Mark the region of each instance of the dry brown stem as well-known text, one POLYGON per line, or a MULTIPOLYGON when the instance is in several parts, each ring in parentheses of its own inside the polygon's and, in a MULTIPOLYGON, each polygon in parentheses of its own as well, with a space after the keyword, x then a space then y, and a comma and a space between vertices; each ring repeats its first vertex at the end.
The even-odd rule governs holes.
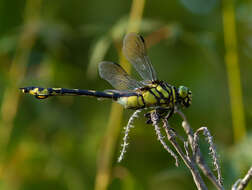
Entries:
MULTIPOLYGON (((178 113, 183 121, 182 126, 187 136, 187 140, 186 140, 176 133, 176 131, 172 128, 170 126, 167 119, 163 119, 163 129, 165 130, 167 139, 172 146, 183 161, 190 171, 193 177, 194 182, 199 190, 204 190, 208 188, 202 178, 198 168, 202 171, 205 176, 213 183, 218 190, 225 190, 221 182, 222 177, 221 176, 220 168, 216 151, 213 141, 212 137, 210 133, 206 127, 199 128, 195 134, 187 121, 187 120, 184 114, 176 109, 176 113, 178 113), (209 151, 212 156, 213 164, 217 172, 217 179, 214 174, 211 170, 207 165, 201 153, 200 148, 198 142, 200 132, 203 132, 206 138, 209 145, 209 151), (179 141, 182 141, 183 147, 180 146, 179 141)), ((151 117, 152 123, 158 136, 159 141, 167 146, 165 142, 163 141, 163 137, 161 136, 161 132, 157 122, 157 116, 155 111, 153 111, 151 117)))

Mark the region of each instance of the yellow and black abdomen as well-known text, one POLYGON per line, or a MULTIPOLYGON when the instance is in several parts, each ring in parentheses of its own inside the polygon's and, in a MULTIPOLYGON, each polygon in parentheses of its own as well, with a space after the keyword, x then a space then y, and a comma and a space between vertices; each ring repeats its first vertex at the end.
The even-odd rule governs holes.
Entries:
POLYGON ((30 87, 21 88, 22 92, 28 94, 32 95, 39 99, 44 99, 53 96, 72 96, 76 95, 83 96, 89 96, 98 98, 102 98, 111 99, 117 102, 122 105, 127 109, 137 109, 155 107, 173 108, 176 102, 176 91, 174 87, 162 82, 155 83, 145 86, 147 87, 137 89, 134 91, 121 91, 117 90, 103 91, 85 90, 79 89, 52 88, 30 87))
POLYGON ((143 108, 145 107, 145 103, 142 95, 137 93, 134 93, 130 94, 132 93, 129 94, 121 95, 117 100, 118 103, 124 106, 124 108, 129 109, 138 109, 143 108))
POLYGON ((98 98, 106 98, 110 99, 117 100, 119 94, 111 92, 107 92, 90 90, 73 89, 59 88, 50 88, 32 87, 23 87, 25 88, 20 88, 23 93, 29 94, 34 96, 39 99, 44 99, 53 96, 73 96, 77 95, 82 96, 90 96, 98 98))

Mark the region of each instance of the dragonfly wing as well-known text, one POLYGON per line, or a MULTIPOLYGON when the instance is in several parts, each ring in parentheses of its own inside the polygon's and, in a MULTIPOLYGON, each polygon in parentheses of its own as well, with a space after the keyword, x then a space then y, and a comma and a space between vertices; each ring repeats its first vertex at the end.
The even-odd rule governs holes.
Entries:
POLYGON ((109 82, 115 89, 122 90, 134 90, 134 89, 142 87, 142 83, 141 83, 130 77, 124 69, 118 64, 112 62, 108 62, 104 61, 99 64, 99 73, 101 77, 102 78, 109 82))
POLYGON ((144 39, 143 37, 135 33, 130 33, 125 36, 123 43, 123 51, 124 55, 127 59, 134 67, 143 79, 145 81, 155 81, 157 80, 156 73, 147 54, 147 51, 144 39))
POLYGON ((136 94, 136 92, 132 90, 121 90, 111 89, 107 89, 109 90, 104 90, 104 92, 109 93, 114 93, 122 95, 136 94))

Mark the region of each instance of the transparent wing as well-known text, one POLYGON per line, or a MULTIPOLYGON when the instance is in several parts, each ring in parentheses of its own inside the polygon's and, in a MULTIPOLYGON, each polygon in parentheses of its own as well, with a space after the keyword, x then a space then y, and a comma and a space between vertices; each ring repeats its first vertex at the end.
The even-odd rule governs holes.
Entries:
POLYGON ((124 69, 119 65, 115 63, 111 62, 108 62, 104 61, 106 62, 101 62, 99 65, 99 73, 101 77, 102 78, 109 82, 115 89, 122 90, 133 90, 137 88, 139 88, 143 86, 142 83, 139 82, 130 77, 124 69))
POLYGON ((145 81, 155 81, 157 80, 156 73, 147 54, 147 52, 145 44, 143 37, 135 33, 130 33, 125 36, 123 43, 123 51, 124 55, 127 59, 134 67, 143 79, 145 81))

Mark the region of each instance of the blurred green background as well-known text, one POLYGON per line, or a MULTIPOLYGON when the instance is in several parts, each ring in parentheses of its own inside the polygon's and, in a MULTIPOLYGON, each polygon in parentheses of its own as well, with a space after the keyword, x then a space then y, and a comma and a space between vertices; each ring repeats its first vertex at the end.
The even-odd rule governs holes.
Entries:
MULTIPOLYGON (((100 101, 86 97, 54 97, 43 101, 21 94, 17 88, 27 86, 58 87, 102 90, 111 88, 109 84, 97 75, 97 64, 103 60, 119 62, 119 53, 123 37, 127 30, 129 15, 131 11, 132 1, 100 0, 71 1, 63 0, 0 0, 0 177, 0 190, 21 190, 48 189, 73 190, 94 189, 99 168, 97 164, 103 159, 101 152, 107 139, 115 138, 106 133, 111 109, 111 101, 100 101)), ((252 120, 252 73, 252 1, 187 0, 165 1, 145 1, 139 32, 145 36, 150 47, 149 55, 160 79, 177 86, 182 84, 191 88, 193 95, 193 105, 184 112, 194 130, 202 126, 207 126, 214 138, 220 158, 225 187, 229 189, 234 182, 245 174, 252 162, 251 144, 252 140, 251 128, 252 120), (232 63, 236 58, 238 54, 238 62, 232 63), (236 33, 232 34, 234 28, 236 33)), ((116 162, 121 146, 123 132, 122 128, 115 145, 115 150, 110 153, 112 160, 111 174, 108 189, 139 189, 159 190, 168 189, 196 189, 189 171, 183 164, 176 168, 172 157, 166 152, 158 141, 153 127, 146 125, 142 114, 131 131, 128 151, 122 163, 116 162)), ((178 116, 173 116, 170 121, 174 128, 180 128, 182 122, 178 116)), ((205 157, 212 166, 208 153, 208 145, 202 140, 201 146, 205 157)), ((121 126, 125 126, 132 111, 127 110, 123 112, 121 126)), ((215 189, 208 181, 209 189, 215 189)))

